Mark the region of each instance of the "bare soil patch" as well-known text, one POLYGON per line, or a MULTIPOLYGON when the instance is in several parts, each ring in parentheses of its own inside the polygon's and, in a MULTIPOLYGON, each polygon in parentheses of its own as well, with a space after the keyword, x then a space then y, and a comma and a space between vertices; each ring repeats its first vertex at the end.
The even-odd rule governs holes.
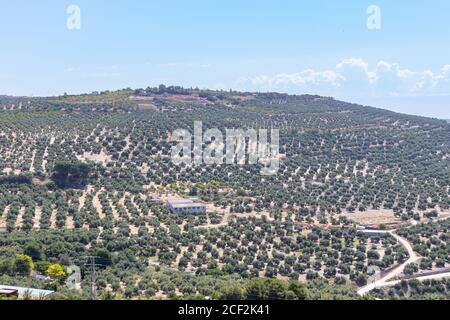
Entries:
POLYGON ((401 224, 402 222, 400 218, 395 217, 393 210, 382 209, 377 210, 369 210, 362 212, 356 211, 358 212, 344 212, 343 215, 358 224, 370 227, 378 228, 382 224, 389 226, 395 226, 401 224))

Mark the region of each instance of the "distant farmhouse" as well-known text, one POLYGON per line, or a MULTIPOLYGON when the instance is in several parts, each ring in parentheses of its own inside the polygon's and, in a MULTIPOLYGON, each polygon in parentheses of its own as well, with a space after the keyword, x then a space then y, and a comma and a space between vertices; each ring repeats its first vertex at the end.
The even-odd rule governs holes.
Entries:
POLYGON ((175 199, 171 200, 168 200, 166 204, 171 213, 176 214, 205 214, 206 212, 206 206, 200 203, 198 203, 198 200, 194 199, 175 199))
POLYGON ((369 237, 381 237, 387 234, 389 234, 389 231, 385 230, 381 230, 367 229, 366 227, 362 226, 358 226, 357 228, 358 232, 362 233, 368 236, 369 237))
POLYGON ((9 298, 18 298, 19 296, 18 290, 16 289, 12 289, 0 288, 0 297, 9 298))
POLYGON ((45 299, 55 291, 53 291, 36 289, 19 287, 6 285, 0 285, 0 297, 11 298, 16 298, 23 299, 29 297, 27 298, 34 299, 45 299))

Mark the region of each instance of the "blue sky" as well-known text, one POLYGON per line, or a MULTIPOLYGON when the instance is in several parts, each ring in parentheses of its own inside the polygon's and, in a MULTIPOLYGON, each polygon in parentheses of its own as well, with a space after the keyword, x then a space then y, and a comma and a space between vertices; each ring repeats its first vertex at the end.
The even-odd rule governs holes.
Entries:
POLYGON ((278 91, 292 93, 316 93, 354 102, 382 107, 402 112, 450 119, 450 1, 360 0, 333 1, 329 0, 287 1, 223 0, 115 0, 57 0, 2 0, 0 6, 0 94, 23 95, 58 95, 64 92, 79 93, 127 87, 138 88, 162 83, 187 86, 258 91, 278 91), (66 23, 68 18, 67 7, 73 4, 81 9, 81 30, 68 30, 66 23), (367 29, 367 7, 377 5, 381 11, 381 30, 367 29))

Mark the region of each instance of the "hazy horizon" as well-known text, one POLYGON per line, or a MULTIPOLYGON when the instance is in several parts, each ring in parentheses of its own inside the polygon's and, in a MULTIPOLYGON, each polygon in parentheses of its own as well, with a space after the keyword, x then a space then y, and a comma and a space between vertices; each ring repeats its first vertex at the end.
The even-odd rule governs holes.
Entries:
POLYGON ((165 2, 155 1, 129 5, 129 1, 119 0, 114 2, 78 0, 74 1, 38 1, 5 2, 0 11, 0 33, 5 48, 0 53, 0 94, 27 96, 47 96, 98 91, 155 86, 161 83, 191 87, 245 91, 266 91, 296 94, 315 94, 406 113, 450 119, 450 42, 449 23, 450 2, 443 0, 425 3, 380 0, 375 3, 367 0, 341 3, 329 0, 318 2, 302 2, 283 0, 277 2, 241 1, 214 2, 202 0, 165 2))
MULTIPOLYGON (((440 105, 435 105, 431 107, 425 107, 427 100, 439 100, 443 97, 411 97, 404 99, 389 98, 383 99, 373 100, 372 103, 367 103, 367 100, 357 101, 351 99, 339 98, 326 94, 321 96, 334 98, 334 99, 369 107, 379 108, 405 114, 436 118, 450 121, 450 115, 442 117, 437 116, 434 114, 439 114, 440 108, 444 108, 444 104, 440 105), (416 101, 412 103, 415 99, 416 101)), ((72 92, 66 91, 61 94, 36 96, 32 95, 11 95, 0 92, 0 96, 36 98, 57 97, 63 96, 64 93, 71 95, 88 95, 94 92, 109 91, 113 91, 125 89, 130 87, 124 87, 124 88, 97 90, 91 90, 87 92, 72 92)), ((267 93, 274 92, 282 94, 301 95, 308 95, 306 94, 317 95, 313 93, 292 93, 280 91, 249 91, 237 90, 232 88, 226 89, 213 89, 205 87, 198 89, 224 90, 226 91, 231 90, 239 92, 262 93, 267 93)), ((166 83, 165 86, 172 86, 166 83)), ((195 85, 188 88, 195 88, 195 85)), ((134 90, 139 88, 130 88, 134 90)))

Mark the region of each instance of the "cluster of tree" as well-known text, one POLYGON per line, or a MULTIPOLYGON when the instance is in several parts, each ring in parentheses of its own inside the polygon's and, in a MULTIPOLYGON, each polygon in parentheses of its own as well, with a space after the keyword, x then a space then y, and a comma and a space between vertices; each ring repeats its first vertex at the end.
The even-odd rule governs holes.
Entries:
POLYGON ((377 289, 372 292, 372 296, 382 299, 398 299, 405 300, 403 299, 414 300, 450 300, 450 280, 446 279, 441 280, 426 280, 422 281, 416 280, 405 280, 391 288, 377 289))
POLYGON ((0 254, 0 275, 5 275, 22 277, 26 278, 31 277, 33 273, 38 273, 49 276, 53 280, 61 284, 66 278, 66 273, 65 268, 58 263, 53 263, 46 258, 41 245, 35 242, 28 242, 23 249, 23 253, 17 254, 13 257, 7 255, 2 257, 0 254))
POLYGON ((162 84, 157 87, 148 87, 145 89, 136 89, 134 92, 135 95, 143 96, 150 95, 175 94, 186 95, 188 95, 194 90, 192 89, 186 89, 182 87, 178 86, 166 86, 162 84))
POLYGON ((213 294, 213 298, 217 300, 306 300, 309 296, 309 292, 305 284, 295 281, 289 281, 291 282, 273 279, 265 279, 257 278, 249 281, 243 286, 236 284, 221 287, 218 291, 213 294))
POLYGON ((0 176, 0 185, 5 185, 24 184, 31 184, 32 180, 32 175, 30 174, 22 174, 18 175, 12 175, 0 176))
POLYGON ((437 268, 444 268, 450 266, 450 237, 448 231, 450 228, 450 219, 417 225, 409 228, 404 228, 398 231, 399 235, 407 239, 413 244, 413 249, 424 258, 422 258, 419 264, 414 264, 407 266, 405 272, 412 274, 417 272, 420 270, 431 270, 437 268))
POLYGON ((14 257, 16 258, 10 259, 0 260, 0 274, 16 275, 23 276, 30 276, 32 271, 34 270, 34 265, 31 257, 21 254, 19 254, 14 257))
POLYGON ((76 185, 80 185, 86 182, 90 174, 92 169, 92 165, 90 164, 79 161, 57 161, 54 166, 52 178, 58 187, 66 187, 76 185))

